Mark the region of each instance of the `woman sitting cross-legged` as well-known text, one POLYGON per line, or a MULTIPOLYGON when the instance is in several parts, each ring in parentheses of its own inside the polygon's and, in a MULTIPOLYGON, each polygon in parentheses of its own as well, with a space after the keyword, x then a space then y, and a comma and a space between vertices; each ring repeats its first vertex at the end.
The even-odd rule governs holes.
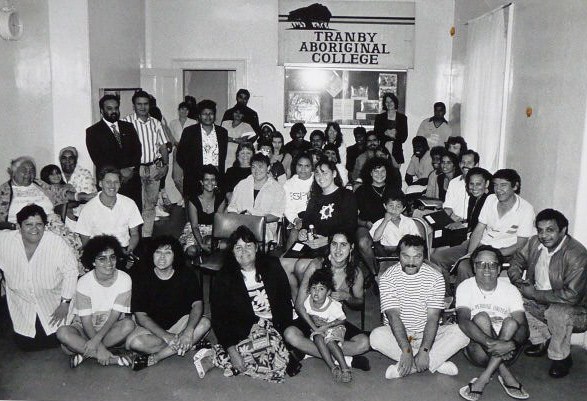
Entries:
POLYGON ((179 242, 171 236, 162 236, 154 239, 144 265, 133 276, 132 310, 137 322, 137 327, 128 337, 126 343, 127 348, 142 353, 133 359, 133 370, 141 370, 173 355, 183 356, 201 339, 206 335, 210 328, 210 321, 203 314, 203 304, 200 284, 193 269, 187 268, 184 263, 183 254, 179 242))
MULTIPOLYGON (((361 306, 364 302, 363 275, 361 270, 354 261, 352 255, 354 246, 349 235, 342 232, 338 232, 331 237, 327 256, 313 259, 308 266, 302 279, 295 304, 296 310, 301 316, 305 315, 304 303, 310 293, 310 279, 315 272, 322 269, 326 270, 332 274, 334 285, 334 291, 329 295, 332 299, 340 302, 344 305, 356 308, 361 306)), ((347 320, 344 324, 346 330, 344 334, 344 342, 341 347, 345 356, 353 356, 351 365, 356 368, 364 370, 370 370, 368 359, 361 355, 369 350, 369 339, 367 335, 347 320)), ((306 319, 298 318, 285 331, 285 340, 292 346, 306 354, 318 357, 322 356, 317 347, 310 339, 312 329, 306 319)))
POLYGON ((188 201, 187 206, 188 220, 180 237, 179 240, 189 258, 193 258, 203 253, 211 253, 211 243, 212 227, 215 213, 223 213, 226 207, 225 197, 223 192, 217 186, 219 173, 215 166, 209 165, 204 165, 201 171, 201 176, 200 185, 196 186, 200 189, 186 195, 188 201))
POLYGON ((94 358, 102 365, 109 365, 130 366, 130 358, 125 355, 116 356, 110 348, 125 344, 126 337, 135 329, 135 323, 125 315, 130 313, 131 288, 131 279, 129 275, 119 269, 124 265, 124 254, 121 246, 117 239, 112 236, 101 235, 91 238, 85 245, 81 260, 85 267, 92 270, 79 279, 75 296, 74 311, 74 318, 71 325, 60 327, 57 333, 58 340, 62 343, 64 351, 70 355, 70 367, 75 368, 87 358, 94 358))
POLYGON ((230 237, 224 265, 215 277, 210 294, 212 325, 219 344, 214 346, 212 350, 203 350, 195 355, 194 362, 201 378, 206 371, 213 366, 223 369, 225 376, 241 374, 273 382, 283 382, 288 361, 288 352, 282 338, 283 331, 291 324, 293 312, 288 281, 278 258, 259 253, 257 242, 253 233, 246 226, 240 226, 230 237))

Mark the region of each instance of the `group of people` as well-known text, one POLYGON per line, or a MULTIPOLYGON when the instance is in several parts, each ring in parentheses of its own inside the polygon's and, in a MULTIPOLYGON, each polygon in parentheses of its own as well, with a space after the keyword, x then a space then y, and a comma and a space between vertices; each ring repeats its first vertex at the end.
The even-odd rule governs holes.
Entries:
POLYGON ((240 89, 236 105, 224 114, 222 126, 216 125, 216 104, 210 100, 179 104, 179 119, 167 124, 153 112, 152 96, 139 90, 133 97, 134 113, 120 120, 118 97, 106 94, 100 101, 102 119, 86 131, 87 149, 96 169, 96 183, 89 171, 77 166, 78 150, 70 146, 59 151, 59 165, 46 166, 37 181, 35 161, 23 156, 10 162, 10 180, 0 187, 0 259, 17 346, 27 350, 61 344, 70 357, 71 368, 92 357, 104 365, 130 366, 137 371, 195 348, 194 363, 201 378, 214 366, 228 375, 243 374, 276 382, 298 373, 305 354, 322 358, 336 382, 350 383, 353 368, 369 370, 369 360, 362 355, 371 348, 396 361, 384 373, 388 380, 427 370, 455 376, 459 368, 449 359, 462 348, 469 362, 486 370, 458 391, 464 399, 478 400, 495 371, 507 395, 521 400, 530 397, 511 369, 519 354, 549 357, 551 377, 566 377, 572 365, 571 343, 583 339, 572 334, 587 331, 587 250, 568 234, 568 221, 561 212, 547 208, 536 215, 531 204, 519 196, 522 180, 514 169, 501 169, 492 174, 479 166, 481 157, 459 136, 452 136, 443 102, 434 104, 434 116, 421 122, 403 182, 399 169, 404 160, 402 144, 408 138, 407 119, 398 109, 398 99, 391 93, 382 96, 384 112, 377 116, 373 132, 357 126, 354 130, 355 144, 346 147, 340 127, 335 121, 309 135, 303 123, 292 125, 288 144, 271 123, 260 123, 256 112, 248 107, 249 91, 240 89), (214 213, 239 213, 265 217, 267 241, 284 245, 281 259, 261 252, 257 239, 245 225, 238 228, 228 242, 225 261, 210 290, 211 319, 204 316, 201 284, 186 260, 212 253, 211 233, 214 213), (446 215, 446 231, 466 230, 464 243, 431 250, 413 217, 429 214, 421 200, 437 200, 435 212, 446 215), (179 238, 152 236, 162 189, 186 207, 187 222, 179 238), (369 334, 349 323, 344 310, 364 305, 365 289, 371 287, 379 294, 383 324, 369 334), (458 324, 440 317, 452 299, 458 324), (381 273, 378 256, 398 258, 381 273), (219 343, 212 345, 205 338, 212 328, 219 343))

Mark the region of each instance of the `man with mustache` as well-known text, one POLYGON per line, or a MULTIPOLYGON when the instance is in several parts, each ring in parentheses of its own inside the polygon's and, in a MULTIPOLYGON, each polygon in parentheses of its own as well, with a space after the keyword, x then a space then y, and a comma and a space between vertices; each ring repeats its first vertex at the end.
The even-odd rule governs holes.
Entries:
POLYGON ((439 326, 439 316, 444 307, 444 296, 445 286, 442 274, 434 268, 424 262, 425 242, 421 237, 413 235, 405 235, 398 244, 400 262, 390 267, 381 277, 379 286, 381 299, 381 311, 384 315, 384 325, 373 330, 370 336, 371 347, 398 362, 389 366, 384 374, 387 379, 400 378, 416 372, 423 372, 427 370, 453 376, 458 374, 458 367, 448 359, 469 343, 469 338, 465 336, 456 324, 439 326))
POLYGON ((536 357, 548 354, 548 358, 552 361, 549 373, 551 377, 560 378, 568 374, 573 362, 570 352, 571 338, 573 332, 584 332, 587 328, 587 251, 583 245, 567 233, 569 221, 561 212, 551 209, 545 209, 536 216, 537 235, 530 238, 525 246, 517 251, 512 260, 508 275, 512 283, 517 286, 522 294, 530 326, 530 340, 534 345, 526 349, 526 355, 536 357))
POLYGON ((118 193, 129 197, 134 200, 140 211, 142 207, 141 182, 139 175, 139 168, 141 161, 142 149, 138 135, 132 123, 120 121, 119 99, 116 95, 107 94, 102 97, 99 102, 102 119, 86 130, 86 143, 90 157, 96 167, 96 171, 100 171, 103 167, 108 166, 120 169, 122 177, 120 189, 118 193))

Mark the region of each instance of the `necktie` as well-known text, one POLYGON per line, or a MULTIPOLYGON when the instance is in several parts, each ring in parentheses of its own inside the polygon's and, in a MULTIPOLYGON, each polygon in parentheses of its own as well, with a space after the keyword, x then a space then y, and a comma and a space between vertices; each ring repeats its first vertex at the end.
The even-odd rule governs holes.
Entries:
POLYGON ((122 148, 121 137, 121 135, 116 126, 116 124, 112 124, 111 127, 112 131, 119 146, 120 147, 122 148))

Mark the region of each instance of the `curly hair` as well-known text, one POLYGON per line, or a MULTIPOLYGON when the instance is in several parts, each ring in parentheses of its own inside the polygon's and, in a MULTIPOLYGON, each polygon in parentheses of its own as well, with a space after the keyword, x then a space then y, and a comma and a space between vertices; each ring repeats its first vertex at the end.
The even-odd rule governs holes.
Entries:
POLYGON ((121 244, 116 237, 109 235, 98 235, 90 239, 83 248, 83 252, 81 256, 81 261, 84 267, 90 270, 94 268, 94 263, 97 255, 109 249, 113 250, 117 258, 116 268, 119 269, 123 268, 125 264, 124 255, 125 257, 121 244))
POLYGON ((332 270, 322 269, 317 269, 310 277, 308 283, 308 290, 313 286, 318 284, 322 284, 325 288, 331 291, 335 290, 332 270))

